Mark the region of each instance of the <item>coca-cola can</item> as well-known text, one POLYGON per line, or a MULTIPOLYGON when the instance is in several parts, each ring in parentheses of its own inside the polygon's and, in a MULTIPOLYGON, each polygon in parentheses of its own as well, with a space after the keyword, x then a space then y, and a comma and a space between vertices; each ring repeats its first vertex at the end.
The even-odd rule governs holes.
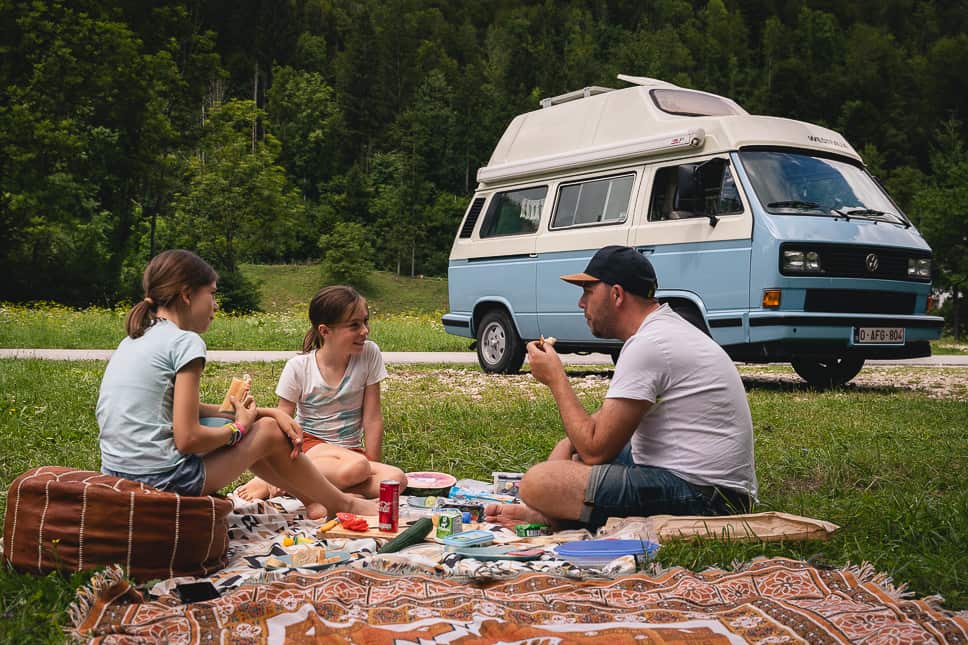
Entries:
POLYGON ((380 482, 380 490, 378 507, 379 515, 378 519, 380 530, 385 531, 392 532, 397 530, 399 525, 399 508, 400 482, 396 480, 384 480, 380 482))

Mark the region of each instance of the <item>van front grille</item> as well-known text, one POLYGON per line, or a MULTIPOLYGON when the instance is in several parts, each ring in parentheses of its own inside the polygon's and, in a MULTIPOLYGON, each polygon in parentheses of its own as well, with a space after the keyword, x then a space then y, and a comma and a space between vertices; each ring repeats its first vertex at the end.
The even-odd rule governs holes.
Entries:
POLYGON ((782 266, 783 250, 793 250, 816 251, 820 257, 821 275, 828 277, 870 278, 928 282, 930 278, 918 279, 907 275, 909 258, 929 258, 931 253, 912 250, 860 245, 812 243, 798 243, 783 244, 780 256, 781 272, 785 275, 805 275, 799 272, 784 271, 782 266), (868 256, 876 256, 876 263, 871 267, 868 256))
POLYGON ((896 293, 884 291, 841 290, 819 289, 807 289, 804 310, 810 312, 849 313, 878 314, 891 314, 910 315, 915 314, 915 306, 916 298, 915 294, 896 293))

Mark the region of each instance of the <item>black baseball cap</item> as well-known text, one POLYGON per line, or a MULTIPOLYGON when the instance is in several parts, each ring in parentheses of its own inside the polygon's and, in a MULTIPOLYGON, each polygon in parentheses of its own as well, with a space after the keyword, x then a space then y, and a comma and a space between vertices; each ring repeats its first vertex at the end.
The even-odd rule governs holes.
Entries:
POLYGON ((601 282, 612 285, 620 285, 628 292, 646 298, 653 298, 657 285, 657 278, 651 262, 641 253, 630 247, 618 245, 609 245, 598 250, 589 262, 583 273, 560 276, 562 280, 581 286, 588 283, 601 282))

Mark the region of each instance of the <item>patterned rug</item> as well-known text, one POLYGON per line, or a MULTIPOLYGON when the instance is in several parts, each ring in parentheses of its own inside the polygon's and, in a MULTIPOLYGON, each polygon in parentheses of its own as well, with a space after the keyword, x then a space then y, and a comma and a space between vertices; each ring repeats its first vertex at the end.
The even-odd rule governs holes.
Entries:
POLYGON ((252 580, 214 600, 185 605, 170 595, 146 602, 115 567, 98 575, 71 608, 72 637, 100 643, 301 643, 306 642, 390 644, 483 643, 680 643, 684 644, 757 643, 968 643, 968 619, 941 610, 932 599, 910 600, 885 577, 866 567, 821 570, 804 562, 778 558, 756 561, 737 571, 690 572, 677 567, 660 575, 631 574, 608 580, 574 580, 544 573, 526 573, 511 579, 472 584, 426 575, 395 576, 347 566, 310 575, 292 572, 280 580, 262 582, 252 580))

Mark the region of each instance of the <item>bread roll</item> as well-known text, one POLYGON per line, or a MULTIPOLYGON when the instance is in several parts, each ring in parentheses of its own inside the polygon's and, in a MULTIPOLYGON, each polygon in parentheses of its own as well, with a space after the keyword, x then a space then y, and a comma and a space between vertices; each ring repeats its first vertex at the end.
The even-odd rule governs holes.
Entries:
POLYGON ((309 566, 326 563, 327 557, 327 553, 325 547, 307 546, 301 546, 291 551, 292 561, 293 567, 305 566, 309 566))
POLYGON ((219 409, 220 412, 233 412, 234 410, 230 397, 235 396, 237 401, 241 402, 241 399, 247 385, 251 384, 251 376, 245 373, 242 378, 233 377, 230 387, 227 392, 219 409))
POLYGON ((317 555, 313 546, 305 546, 291 550, 292 565, 296 567, 316 564, 317 560, 317 555))
POLYGON ((540 349, 544 349, 545 344, 549 344, 547 345, 552 346, 556 343, 556 338, 552 336, 546 338, 542 335, 539 339, 537 345, 540 349))

